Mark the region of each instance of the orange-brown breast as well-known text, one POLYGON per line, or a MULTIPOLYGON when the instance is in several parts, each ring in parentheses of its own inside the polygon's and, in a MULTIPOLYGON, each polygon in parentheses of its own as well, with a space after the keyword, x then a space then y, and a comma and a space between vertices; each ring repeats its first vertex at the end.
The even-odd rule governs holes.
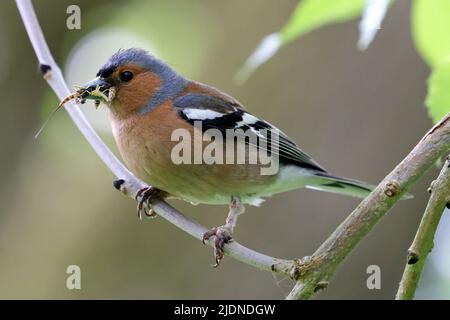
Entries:
POLYGON ((203 203, 227 203, 232 195, 241 196, 255 194, 265 185, 270 184, 276 176, 265 176, 261 174, 259 165, 211 164, 175 164, 171 159, 172 150, 180 141, 172 141, 171 137, 174 129, 183 129, 190 133, 192 138, 190 151, 194 151, 194 144, 198 143, 204 147, 211 142, 198 141, 198 137, 202 139, 201 135, 194 134, 194 128, 187 122, 179 117, 170 101, 143 115, 133 114, 126 118, 118 117, 111 113, 113 132, 120 151, 125 162, 131 171, 144 181, 175 196, 189 201, 203 203))

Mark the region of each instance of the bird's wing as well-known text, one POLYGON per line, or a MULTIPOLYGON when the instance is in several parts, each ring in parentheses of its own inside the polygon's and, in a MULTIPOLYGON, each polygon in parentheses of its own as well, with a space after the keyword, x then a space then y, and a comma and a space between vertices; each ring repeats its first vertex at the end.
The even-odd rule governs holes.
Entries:
MULTIPOLYGON (((280 161, 285 163, 294 164, 300 167, 325 172, 327 172, 307 154, 300 149, 289 137, 274 126, 267 122, 258 118, 246 111, 237 101, 230 99, 226 96, 213 96, 209 94, 197 93, 189 93, 174 99, 173 105, 182 118, 192 124, 197 121, 201 121, 203 131, 210 129, 217 129, 225 134, 227 129, 234 129, 234 132, 251 132, 257 136, 259 142, 256 147, 264 149, 272 154, 278 154, 280 161), (272 148, 271 142, 274 133, 278 135, 278 147, 272 148)), ((248 144, 253 144, 247 139, 243 139, 248 144)))

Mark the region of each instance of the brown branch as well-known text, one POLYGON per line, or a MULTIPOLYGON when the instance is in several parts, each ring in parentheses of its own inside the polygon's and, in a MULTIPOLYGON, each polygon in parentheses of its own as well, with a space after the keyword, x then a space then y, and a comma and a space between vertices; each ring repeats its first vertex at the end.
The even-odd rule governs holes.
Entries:
POLYGON ((306 299, 310 297, 318 290, 326 286, 330 278, 337 268, 350 253, 355 246, 360 242, 377 223, 421 176, 441 157, 448 153, 450 149, 450 114, 448 114, 426 134, 411 152, 407 156, 375 189, 368 197, 361 202, 358 206, 320 247, 311 257, 299 261, 290 272, 298 281, 286 299, 306 299))
POLYGON ((413 242, 408 251, 407 262, 398 290, 396 297, 399 300, 413 299, 428 255, 431 251, 433 246, 433 241, 438 225, 447 203, 450 201, 450 157, 448 156, 442 169, 437 179, 432 184, 430 188, 431 195, 415 237, 413 242))

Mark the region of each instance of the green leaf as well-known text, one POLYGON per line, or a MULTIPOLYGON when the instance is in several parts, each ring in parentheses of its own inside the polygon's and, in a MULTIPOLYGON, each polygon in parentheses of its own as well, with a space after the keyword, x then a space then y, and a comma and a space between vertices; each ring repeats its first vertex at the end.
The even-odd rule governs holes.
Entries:
POLYGON ((428 84, 428 93, 425 104, 426 104, 430 116, 434 122, 438 122, 442 118, 450 111, 450 59, 447 59, 446 61, 435 68, 430 77, 428 84))
POLYGON ((339 23, 354 19, 360 15, 365 5, 365 0, 303 0, 298 5, 287 23, 280 32, 281 34, 282 43, 285 44, 307 33, 308 32, 328 24, 339 23))
POLYGON ((298 4, 290 18, 280 32, 271 34, 263 39, 238 72, 235 79, 239 83, 246 81, 257 68, 267 61, 284 45, 315 29, 328 24, 344 22, 357 17, 361 14, 365 6, 366 0, 303 0, 298 4))
POLYGON ((425 61, 432 67, 437 66, 445 59, 450 56, 450 0, 415 0, 413 5, 412 16, 412 32, 414 41, 417 49, 425 61))

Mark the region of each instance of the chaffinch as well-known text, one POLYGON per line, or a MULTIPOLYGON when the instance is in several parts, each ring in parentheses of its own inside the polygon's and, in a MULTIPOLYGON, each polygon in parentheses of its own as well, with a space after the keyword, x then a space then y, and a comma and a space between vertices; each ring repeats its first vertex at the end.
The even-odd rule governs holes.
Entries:
POLYGON ((366 183, 335 176, 329 173, 296 145, 289 137, 269 123, 251 114, 234 98, 214 88, 201 83, 185 79, 166 64, 144 50, 133 48, 116 52, 98 72, 97 77, 77 91, 79 100, 92 99, 107 102, 113 134, 125 164, 138 177, 153 187, 139 191, 138 213, 151 214, 143 206, 150 206, 152 199, 171 197, 197 203, 229 205, 229 213, 223 226, 213 228, 204 235, 204 241, 214 236, 216 266, 223 257, 223 245, 230 241, 238 216, 244 212, 244 204, 258 205, 263 198, 282 192, 303 187, 362 198, 369 194, 373 187, 366 183), (262 174, 263 162, 248 162, 256 154, 261 156, 260 151, 266 151, 270 158, 278 160, 278 170, 272 174, 262 174), (231 150, 236 152, 243 145, 245 152, 242 161, 227 162, 225 146, 230 141, 237 143, 231 150), (200 156, 204 158, 200 164, 185 163, 196 157, 195 151, 197 142, 201 145, 200 156), (188 134, 192 139, 180 152, 180 132, 188 134), (240 132, 236 137, 219 140, 218 135, 229 132, 240 132), (214 143, 216 154, 204 152, 208 145, 214 143), (243 136, 241 132, 249 132, 260 140, 256 143, 248 136, 243 136), (179 157, 189 160, 180 164, 179 157))

